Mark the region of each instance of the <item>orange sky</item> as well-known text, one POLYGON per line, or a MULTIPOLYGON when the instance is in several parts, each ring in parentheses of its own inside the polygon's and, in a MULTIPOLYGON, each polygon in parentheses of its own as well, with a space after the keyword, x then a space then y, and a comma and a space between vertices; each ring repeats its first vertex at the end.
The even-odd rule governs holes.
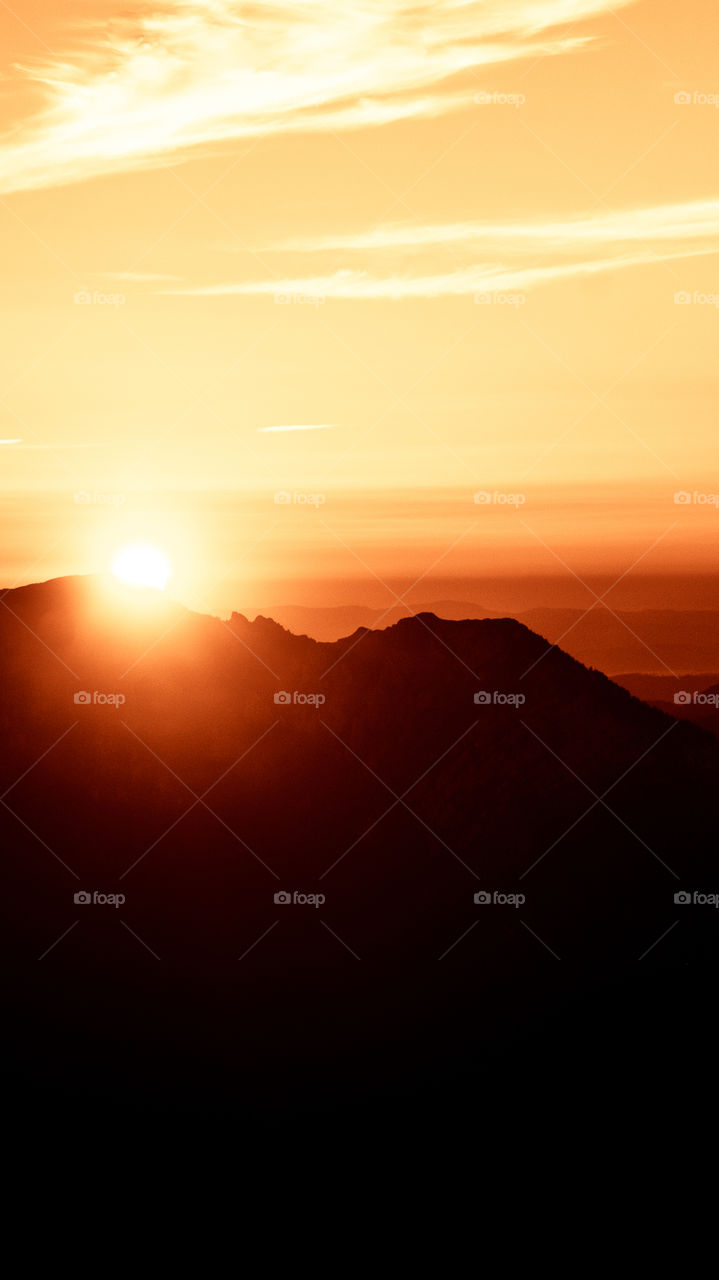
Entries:
POLYGON ((708 574, 719 546, 719 462, 715 441, 719 285, 715 162, 719 127, 716 5, 710 1, 550 0, 424 4, 360 0, 350 8, 319 0, 259 7, 209 0, 168 4, 29 1, 14 12, 0 5, 0 220, 3 246, 1 438, 4 585, 101 568, 123 542, 140 535, 165 547, 175 563, 174 593, 192 606, 222 610, 322 598, 376 599, 382 582, 437 584, 483 575, 708 574))

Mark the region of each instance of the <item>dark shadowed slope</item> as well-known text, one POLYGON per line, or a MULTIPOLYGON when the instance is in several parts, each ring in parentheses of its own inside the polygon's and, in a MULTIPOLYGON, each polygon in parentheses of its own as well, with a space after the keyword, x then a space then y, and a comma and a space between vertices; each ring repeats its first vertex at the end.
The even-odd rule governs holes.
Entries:
POLYGON ((645 952, 669 965, 712 951, 715 912, 674 905, 679 889, 712 889, 715 879, 713 798, 719 776, 719 744, 711 735, 651 708, 512 620, 447 622, 426 614, 328 645, 291 635, 273 621, 235 616, 227 623, 190 613, 158 596, 106 598, 93 579, 71 579, 8 592, 0 609, 2 830, 5 995, 19 1060, 51 1050, 65 1066, 88 1050, 88 1007, 101 1077, 136 1061, 140 1045, 150 1071, 184 1035, 187 1072, 217 1071, 277 1084, 289 1054, 297 1079, 332 1061, 337 1072, 371 1072, 377 1059, 404 1080, 440 1055, 444 1072, 471 1061, 489 1036, 510 1035, 550 1002, 635 970, 645 952), (77 891, 125 895, 120 907, 74 901, 77 891), (323 897, 320 903, 274 900, 279 892, 323 897))

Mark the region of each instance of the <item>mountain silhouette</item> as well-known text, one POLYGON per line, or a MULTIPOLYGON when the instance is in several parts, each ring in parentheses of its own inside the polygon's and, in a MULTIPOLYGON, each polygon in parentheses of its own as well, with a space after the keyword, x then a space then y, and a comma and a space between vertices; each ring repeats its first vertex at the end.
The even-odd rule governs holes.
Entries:
POLYGON ((645 704, 512 619, 446 621, 425 613, 330 643, 294 635, 268 618, 222 620, 190 612, 156 592, 108 592, 97 578, 69 578, 8 591, 0 599, 0 661, 3 679, 0 754, 0 830, 6 851, 3 908, 4 1007, 21 1076, 48 1085, 42 1072, 50 1054, 57 1089, 70 1088, 79 1061, 94 1060, 93 1089, 111 1088, 122 1073, 159 1080, 167 1054, 183 1064, 179 1089, 235 1090, 238 1080, 266 1091, 294 1089, 318 1091, 318 1079, 395 1082, 426 1081, 471 1065, 536 1020, 644 973, 714 956, 712 910, 675 905, 675 892, 713 889, 713 794, 719 774, 719 743, 711 734, 645 704))
MULTIPOLYGON (((719 665, 719 616, 715 610, 638 609, 622 610, 591 601, 586 608, 535 607, 512 613, 514 617, 553 645, 558 645, 582 663, 596 667, 613 677, 623 672, 653 673, 715 671, 719 665)), ((383 629, 393 625, 402 618, 429 611, 441 618, 455 620, 498 618, 504 616, 481 605, 465 602, 443 600, 414 607, 400 604, 383 610, 349 606, 320 608, 281 606, 266 609, 267 614, 293 631, 306 633, 314 638, 329 641, 340 639, 361 626, 383 629)))

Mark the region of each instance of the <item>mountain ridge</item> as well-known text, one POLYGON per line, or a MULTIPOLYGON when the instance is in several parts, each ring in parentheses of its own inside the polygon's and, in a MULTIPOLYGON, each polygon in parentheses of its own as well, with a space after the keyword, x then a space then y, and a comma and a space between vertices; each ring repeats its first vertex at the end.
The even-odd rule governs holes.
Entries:
POLYGON ((419 1045, 428 1079, 449 1054, 473 1064, 518 1023, 599 984, 617 984, 649 950, 648 964, 678 968, 715 945, 712 912, 675 906, 677 889, 711 888, 716 869, 714 795, 719 775, 719 744, 710 733, 656 710, 511 619, 446 621, 427 614, 331 643, 295 636, 272 620, 234 616, 230 623, 159 602, 130 614, 127 596, 109 601, 88 582, 7 597, 0 613, 0 838, 5 852, 0 900, 2 973, 13 976, 7 1020, 28 1059, 47 1051, 36 1028, 47 1028, 55 1071, 71 1073, 77 1052, 92 1053, 99 1039, 114 1062, 109 1078, 164 1050, 157 1046, 156 1013, 172 1023, 175 1047, 191 1032, 188 1077, 208 1079, 221 1059, 231 1088, 274 1090, 289 1052, 301 1082, 336 1069, 338 1079, 361 1079, 377 1057, 397 1055, 399 1077, 413 1070, 401 1045, 419 1045), (75 904, 77 890, 123 895, 119 908, 75 904), (74 1028, 65 1063, 61 1050, 69 1024, 74 1028))

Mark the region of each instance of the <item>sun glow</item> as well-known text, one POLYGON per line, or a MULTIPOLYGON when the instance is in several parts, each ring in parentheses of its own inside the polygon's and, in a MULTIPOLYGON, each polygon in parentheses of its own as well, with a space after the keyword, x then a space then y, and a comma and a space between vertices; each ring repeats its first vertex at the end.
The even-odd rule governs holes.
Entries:
POLYGON ((135 545, 122 549, 113 560, 112 571, 115 577, 126 584, 137 587, 146 587, 164 590, 171 576, 171 566, 166 556, 157 548, 145 545, 135 545))

